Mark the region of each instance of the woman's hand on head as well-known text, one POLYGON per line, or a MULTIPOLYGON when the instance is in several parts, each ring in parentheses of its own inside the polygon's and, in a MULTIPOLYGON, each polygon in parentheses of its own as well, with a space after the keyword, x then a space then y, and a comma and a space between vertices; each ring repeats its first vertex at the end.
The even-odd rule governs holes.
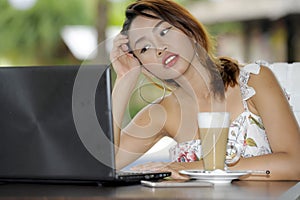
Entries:
POLYGON ((179 173, 180 170, 184 170, 185 168, 177 162, 168 163, 166 162, 148 162, 150 163, 146 163, 135 166, 131 168, 131 170, 138 171, 159 171, 163 172, 164 171, 168 171, 172 173, 171 176, 171 178, 178 179, 188 179, 188 177, 179 173))
POLYGON ((121 77, 131 70, 135 68, 140 67, 140 64, 138 60, 133 55, 129 50, 128 44, 129 40, 128 41, 128 36, 119 33, 115 38, 113 42, 113 46, 112 50, 110 54, 110 60, 112 64, 115 71, 119 77, 121 77))

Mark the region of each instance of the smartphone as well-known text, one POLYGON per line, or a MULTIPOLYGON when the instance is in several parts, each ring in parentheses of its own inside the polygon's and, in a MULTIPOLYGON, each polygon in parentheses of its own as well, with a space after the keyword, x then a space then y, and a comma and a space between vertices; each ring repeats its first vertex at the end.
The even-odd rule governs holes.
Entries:
POLYGON ((160 179, 158 180, 150 180, 152 181, 146 180, 142 180, 141 183, 144 186, 156 188, 163 187, 212 187, 213 185, 213 183, 208 182, 191 180, 177 179, 160 179))

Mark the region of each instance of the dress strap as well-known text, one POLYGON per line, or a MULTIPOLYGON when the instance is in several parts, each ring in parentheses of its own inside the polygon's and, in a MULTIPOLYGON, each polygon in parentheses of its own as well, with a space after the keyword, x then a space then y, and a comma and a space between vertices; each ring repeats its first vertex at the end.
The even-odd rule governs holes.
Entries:
POLYGON ((240 87, 242 99, 243 104, 246 111, 249 111, 248 106, 246 101, 250 98, 256 94, 255 90, 254 88, 249 86, 248 83, 250 76, 250 74, 259 74, 260 70, 260 64, 255 63, 251 63, 246 65, 240 69, 239 82, 240 80, 240 87))

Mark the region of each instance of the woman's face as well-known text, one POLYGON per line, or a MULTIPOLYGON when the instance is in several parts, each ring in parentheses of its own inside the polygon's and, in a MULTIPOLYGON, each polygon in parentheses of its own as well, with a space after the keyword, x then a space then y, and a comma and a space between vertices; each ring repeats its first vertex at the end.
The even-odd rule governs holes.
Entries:
POLYGON ((147 70, 158 78, 166 80, 167 79, 176 79, 186 71, 190 66, 190 64, 195 54, 192 42, 193 40, 187 36, 180 30, 168 23, 159 19, 153 19, 142 16, 137 16, 133 21, 131 25, 130 29, 128 33, 129 39, 129 44, 134 53, 139 59, 147 70))

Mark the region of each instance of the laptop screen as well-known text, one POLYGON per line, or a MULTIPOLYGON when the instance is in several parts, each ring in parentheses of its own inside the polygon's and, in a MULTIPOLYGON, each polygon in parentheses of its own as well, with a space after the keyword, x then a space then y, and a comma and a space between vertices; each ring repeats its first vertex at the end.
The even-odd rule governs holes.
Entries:
POLYGON ((110 81, 110 70, 105 66, 78 66, 71 66, 12 67, 0 67, 0 179, 12 180, 17 179, 52 180, 112 180, 114 176, 114 155, 112 137, 110 94, 111 90, 110 81))

